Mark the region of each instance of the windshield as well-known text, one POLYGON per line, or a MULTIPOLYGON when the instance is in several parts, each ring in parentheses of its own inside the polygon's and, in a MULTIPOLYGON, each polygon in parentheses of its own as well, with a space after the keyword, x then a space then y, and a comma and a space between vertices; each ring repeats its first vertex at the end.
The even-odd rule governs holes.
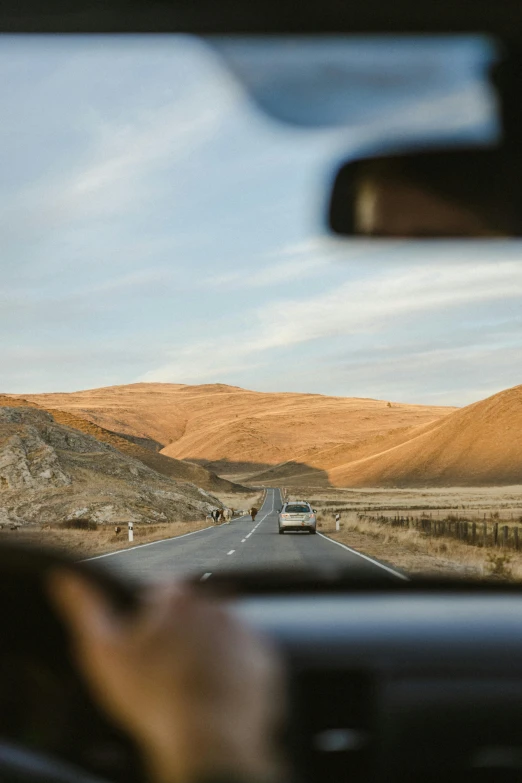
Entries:
POLYGON ((17 539, 61 545, 86 558, 124 551, 110 558, 111 566, 149 580, 186 572, 209 578, 223 569, 275 569, 309 561, 342 570, 359 551, 361 575, 384 568, 399 579, 422 573, 520 578, 519 531, 522 526, 521 335, 522 268, 519 242, 499 238, 466 242, 350 239, 331 236, 325 222, 329 186, 341 161, 403 148, 495 144, 500 134, 497 100, 487 73, 498 55, 495 43, 478 36, 461 38, 203 39, 188 36, 6 37, 0 43, 2 280, 0 316, 0 540, 17 539), (311 513, 302 498, 317 512, 307 529, 278 529, 279 512, 311 513), (177 549, 140 549, 141 544, 177 538, 177 549))

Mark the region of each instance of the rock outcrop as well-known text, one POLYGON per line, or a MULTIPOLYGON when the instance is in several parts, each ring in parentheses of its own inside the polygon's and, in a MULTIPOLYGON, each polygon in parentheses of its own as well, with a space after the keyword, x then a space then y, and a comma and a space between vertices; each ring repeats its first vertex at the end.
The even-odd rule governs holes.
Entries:
POLYGON ((213 508, 222 504, 214 496, 190 483, 176 481, 156 472, 138 460, 124 454, 90 435, 57 423, 50 413, 36 408, 0 406, 0 525, 32 522, 53 523, 79 521, 92 523, 179 521, 201 519, 213 508))

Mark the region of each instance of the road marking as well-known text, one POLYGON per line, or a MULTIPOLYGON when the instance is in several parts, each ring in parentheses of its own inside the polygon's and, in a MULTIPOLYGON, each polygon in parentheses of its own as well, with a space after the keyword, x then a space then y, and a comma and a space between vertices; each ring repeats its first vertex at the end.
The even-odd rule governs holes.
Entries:
MULTIPOLYGON (((204 528, 177 536, 175 536, 155 541, 137 545, 120 550, 82 559, 82 562, 85 562, 125 553, 142 548, 169 541, 173 541, 211 529, 218 529, 215 525, 211 525, 204 528)), ((259 524, 274 510, 275 492, 272 492, 272 507, 270 512, 268 512, 258 524, 259 524)), ((237 521, 248 518, 248 514, 238 518, 235 520, 237 521)), ((247 538, 254 532, 255 528, 247 536, 247 538)), ((232 550, 230 554, 236 550, 232 550)))
POLYGON ((207 572, 201 577, 200 581, 205 581, 211 576, 211 572, 207 572))
POLYGON ((385 565, 374 559, 351 548, 344 544, 326 536, 318 531, 317 530, 317 535, 332 543, 337 545, 362 558, 399 578, 406 581, 410 581, 409 577, 385 565))
POLYGON ((247 538, 255 532, 255 531, 264 520, 272 513, 274 509, 275 497, 275 490, 272 494, 272 505, 271 510, 264 515, 258 522, 247 536, 247 538))
POLYGON ((246 542, 246 538, 244 539, 243 540, 242 538, 241 543, 245 543, 246 542))
POLYGON ((235 551, 236 550, 232 550, 228 552, 227 555, 230 555, 234 553, 235 551))
POLYGON ((187 536, 202 532, 211 529, 217 529, 214 524, 205 528, 180 535, 147 543, 108 553, 83 559, 82 562, 98 559, 123 553, 149 546, 170 541, 178 540, 187 536))

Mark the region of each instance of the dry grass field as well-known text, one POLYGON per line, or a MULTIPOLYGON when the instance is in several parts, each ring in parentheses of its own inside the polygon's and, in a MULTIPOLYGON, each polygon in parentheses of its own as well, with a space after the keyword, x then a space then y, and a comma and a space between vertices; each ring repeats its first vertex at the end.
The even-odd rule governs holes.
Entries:
POLYGON ((511 487, 428 489, 366 489, 362 490, 344 489, 318 490, 311 487, 306 495, 318 512, 318 531, 380 560, 412 574, 491 577, 522 580, 522 486, 511 487), (457 522, 467 523, 468 538, 455 538, 457 522), (513 549, 513 532, 515 527, 521 527, 521 550, 513 549), (509 527, 509 548, 502 547, 502 527, 509 527), (341 516, 341 531, 335 532, 334 515, 339 512, 341 516), (484 547, 482 532, 483 524, 487 524, 488 538, 484 547), (499 535, 496 547, 493 538, 494 526, 498 525, 499 535), (473 521, 476 526, 476 536, 473 543, 471 535, 473 521), (441 534, 441 523, 447 522, 446 535, 441 534))

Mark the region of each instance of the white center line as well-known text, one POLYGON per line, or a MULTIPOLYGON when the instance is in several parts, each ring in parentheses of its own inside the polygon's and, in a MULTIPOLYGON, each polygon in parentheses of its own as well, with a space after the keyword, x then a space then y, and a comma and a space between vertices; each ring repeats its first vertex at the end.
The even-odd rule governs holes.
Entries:
POLYGON ((230 551, 226 554, 230 555, 234 553, 235 551, 236 550, 232 550, 230 551))
POLYGON ((241 543, 245 543, 246 542, 246 538, 245 538, 241 540, 241 543))
POLYGON ((207 572, 201 577, 200 581, 204 581, 208 579, 211 575, 211 572, 207 572))

